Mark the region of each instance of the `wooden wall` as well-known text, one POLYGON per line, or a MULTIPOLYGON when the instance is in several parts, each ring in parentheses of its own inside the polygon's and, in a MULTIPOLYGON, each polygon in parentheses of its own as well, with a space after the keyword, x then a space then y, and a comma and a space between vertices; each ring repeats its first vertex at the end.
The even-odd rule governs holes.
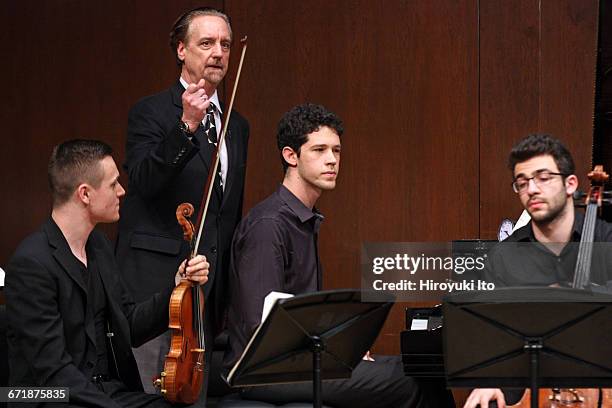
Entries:
MULTIPOLYGON (((339 186, 320 200, 320 208, 326 216, 320 240, 327 289, 360 285, 360 248, 364 241, 444 241, 463 238, 493 238, 502 217, 517 218, 521 209, 509 186, 510 175, 504 164, 511 144, 530 131, 549 131, 567 141, 583 174, 590 165, 597 10, 597 0, 390 0, 378 3, 355 0, 262 1, 218 0, 212 3, 230 13, 236 38, 249 34, 249 48, 236 106, 251 122, 251 134, 245 206, 247 210, 275 189, 283 176, 275 145, 275 127, 281 115, 293 105, 307 101, 322 103, 339 114, 346 122, 339 186)), ((4 127, 0 161, 2 167, 0 211, 1 215, 0 266, 5 264, 18 242, 50 214, 45 167, 53 145, 69 137, 103 138, 115 148, 117 163, 123 162, 125 130, 128 108, 139 98, 165 88, 175 80, 178 72, 167 43, 169 27, 180 12, 201 4, 195 1, 120 1, 92 2, 58 0, 42 2, 1 2, 0 9, 4 62, 0 67, 5 95, 0 117, 4 127)), ((396 306, 375 348, 377 352, 398 352, 404 305, 396 306)), ((232 83, 239 50, 236 46, 228 85, 232 83)))
MULTIPOLYGON (((591 166, 597 30, 597 1, 564 0, 560 1, 505 1, 488 0, 480 2, 480 98, 479 115, 480 233, 483 238, 494 238, 501 218, 515 216, 522 209, 510 187, 510 173, 505 167, 507 155, 515 141, 528 133, 537 131, 551 133, 562 139, 573 154, 579 176, 585 175, 591 166)), ((585 176, 579 179, 586 184, 585 176)))

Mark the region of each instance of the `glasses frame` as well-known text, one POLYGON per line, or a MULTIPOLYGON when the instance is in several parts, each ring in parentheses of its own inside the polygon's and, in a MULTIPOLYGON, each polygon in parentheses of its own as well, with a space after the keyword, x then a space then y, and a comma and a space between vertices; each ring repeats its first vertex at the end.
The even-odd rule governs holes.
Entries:
MULTIPOLYGON (((537 177, 543 174, 547 174, 553 176, 561 176, 565 178, 569 176, 569 174, 556 172, 552 172, 547 170, 542 171, 538 172, 533 176, 528 178, 526 177, 520 177, 526 179, 527 183, 526 186, 528 187, 524 190, 528 189, 529 183, 532 179, 535 185, 539 188, 541 188, 537 181, 537 177)), ((518 178, 516 178, 512 181, 511 186, 513 190, 516 194, 521 194, 523 191, 520 190, 516 184, 518 178)))

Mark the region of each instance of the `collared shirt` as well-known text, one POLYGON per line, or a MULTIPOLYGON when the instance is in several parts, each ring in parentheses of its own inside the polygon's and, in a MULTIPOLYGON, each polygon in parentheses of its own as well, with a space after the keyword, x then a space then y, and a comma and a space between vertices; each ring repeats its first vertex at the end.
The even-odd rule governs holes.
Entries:
MULTIPOLYGON (((226 183, 228 167, 228 158, 227 145, 226 143, 222 143, 219 149, 219 166, 221 167, 222 183, 222 187, 224 190, 226 183)), ((217 130, 217 134, 219 138, 221 137, 222 127, 222 121, 221 116, 223 112, 222 111, 217 91, 215 91, 212 96, 209 97, 210 102, 214 105, 216 109, 214 115, 215 122, 215 126, 217 130)), ((188 87, 188 83, 180 76, 180 82, 185 89, 188 87)), ((206 118, 206 114, 202 121, 202 125, 204 126, 206 118)))
POLYGON ((239 358, 252 334, 260 323, 265 296, 272 291, 300 294, 316 291, 321 288, 321 267, 318 254, 317 237, 323 217, 316 209, 312 210, 306 206, 282 184, 276 192, 253 208, 236 229, 232 246, 232 256, 230 268, 230 289, 232 296, 228 316, 228 325, 231 351, 226 355, 225 364, 230 366, 239 358))
MULTIPOLYGON (((485 280, 494 283, 498 286, 549 286, 555 284, 571 284, 577 259, 584 217, 581 213, 576 213, 570 241, 566 244, 558 255, 536 240, 531 223, 517 230, 508 238, 494 247, 489 254, 484 273, 485 280)), ((606 286, 612 282, 612 244, 606 244, 612 242, 612 225, 599 219, 595 223, 593 254, 591 266, 591 282, 606 286)))

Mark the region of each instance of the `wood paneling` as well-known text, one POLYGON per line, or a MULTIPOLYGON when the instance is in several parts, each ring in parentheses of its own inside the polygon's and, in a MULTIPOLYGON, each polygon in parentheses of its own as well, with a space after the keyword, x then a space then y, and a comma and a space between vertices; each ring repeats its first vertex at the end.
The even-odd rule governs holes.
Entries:
POLYGON ((595 97, 595 78, 598 13, 598 1, 566 0, 562 2, 548 1, 542 6, 541 87, 539 105, 540 118, 539 129, 553 134, 565 141, 573 156, 582 187, 586 186, 588 181, 586 175, 592 168, 593 128, 593 120, 595 97))
POLYGON ((538 130, 539 88, 539 6, 537 1, 500 2, 495 0, 482 0, 480 4, 480 122, 480 234, 482 238, 495 239, 502 218, 518 218, 522 208, 510 186, 511 176, 506 164, 509 151, 514 143, 527 134, 538 130))
POLYGON ((510 187, 511 174, 506 165, 509 151, 516 142, 529 133, 538 132, 550 133, 563 140, 572 153, 582 182, 586 182, 585 174, 591 163, 592 131, 596 51, 597 1, 563 0, 501 2, 493 0, 480 1, 480 177, 481 193, 480 234, 482 238, 495 238, 498 226, 503 218, 517 219, 523 209, 510 187))

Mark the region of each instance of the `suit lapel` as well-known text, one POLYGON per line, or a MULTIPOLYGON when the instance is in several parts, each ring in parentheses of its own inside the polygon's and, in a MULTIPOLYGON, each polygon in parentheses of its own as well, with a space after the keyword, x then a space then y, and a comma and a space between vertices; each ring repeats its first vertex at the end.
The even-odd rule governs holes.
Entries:
POLYGON ((51 218, 44 227, 44 229, 48 237, 49 245, 54 248, 53 255, 56 260, 57 260, 67 273, 70 278, 74 281, 86 297, 87 293, 87 289, 83 281, 81 273, 81 267, 80 263, 72 253, 68 244, 62 232, 51 218))
POLYGON ((52 219, 50 218, 43 228, 47 235, 50 247, 54 248, 53 255, 54 257, 66 272, 67 274, 80 289, 84 301, 83 304, 85 308, 85 327, 86 333, 92 343, 95 344, 95 331, 92 313, 90 307, 88 307, 87 290, 81 274, 81 264, 72 253, 68 244, 62 232, 52 219))
POLYGON ((184 91, 184 89, 182 85, 178 79, 177 81, 170 89, 172 97, 173 104, 177 107, 182 111, 182 95, 184 91))

